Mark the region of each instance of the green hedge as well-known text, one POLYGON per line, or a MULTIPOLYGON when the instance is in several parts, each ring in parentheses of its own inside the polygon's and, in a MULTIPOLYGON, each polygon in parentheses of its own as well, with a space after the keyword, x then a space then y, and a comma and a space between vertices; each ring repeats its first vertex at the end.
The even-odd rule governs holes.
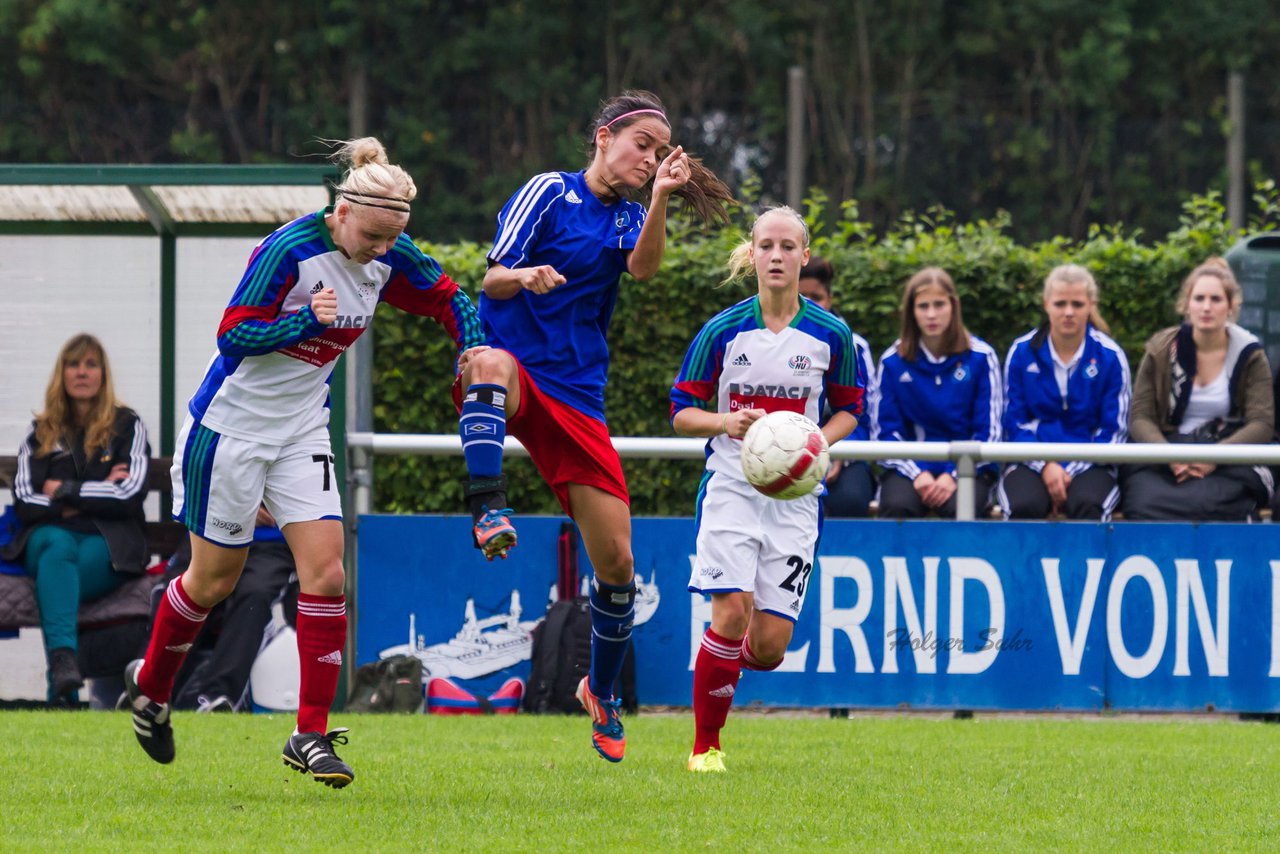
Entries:
MULTIPOLYGON (((876 357, 896 338, 901 284, 920 267, 934 265, 948 269, 958 285, 967 326, 1003 353, 1013 339, 1041 321, 1040 296, 1043 278, 1054 265, 1070 262, 1088 265, 1100 283, 1102 313, 1136 368, 1142 345, 1152 332, 1175 321, 1173 298, 1185 274, 1208 256, 1225 252, 1241 235, 1229 225, 1216 193, 1186 201, 1177 228, 1160 241, 1146 241, 1142 233, 1120 227, 1093 228, 1082 243, 1059 239, 1027 246, 1012 241, 1007 217, 962 224, 941 209, 904 217, 893 229, 880 235, 859 218, 856 203, 846 203, 837 222, 819 219, 827 201, 816 197, 807 203, 814 253, 830 258, 836 269, 835 305, 853 329, 868 339, 876 357)), ((612 434, 623 436, 670 436, 668 391, 690 339, 707 317, 754 292, 754 282, 718 287, 730 249, 744 236, 750 217, 745 210, 732 227, 710 233, 675 222, 660 275, 645 284, 624 277, 610 334, 612 366, 605 404, 612 434)), ((450 342, 433 323, 385 308, 375 325, 375 431, 394 433, 453 433, 457 417, 449 395, 454 369, 450 342)), ((460 512, 460 479, 466 474, 460 458, 378 457, 375 466, 376 509, 387 512, 460 512)), ((676 515, 692 513, 692 498, 702 467, 697 461, 624 460, 635 515, 676 515)), ((469 242, 449 245, 421 244, 475 298, 483 276, 487 246, 469 242)), ((520 513, 560 513, 554 498, 527 460, 507 460, 511 505, 520 513)), ((1280 209, 1274 182, 1259 184, 1250 231, 1275 229, 1280 209)))

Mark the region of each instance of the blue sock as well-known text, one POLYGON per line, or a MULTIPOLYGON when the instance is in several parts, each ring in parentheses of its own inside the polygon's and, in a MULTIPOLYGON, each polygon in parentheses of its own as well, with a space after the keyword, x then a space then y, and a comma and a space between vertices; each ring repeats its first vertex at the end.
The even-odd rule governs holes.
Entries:
POLYGON ((593 579, 589 594, 593 630, 591 663, 589 675, 589 688, 598 699, 605 700, 613 697, 613 689, 620 672, 632 632, 634 615, 635 583, 633 578, 626 586, 615 586, 593 579))
POLYGON ((466 391, 459 422, 459 430, 469 476, 473 478, 497 477, 502 471, 503 447, 506 426, 505 405, 507 390, 504 386, 490 384, 472 384, 466 391))

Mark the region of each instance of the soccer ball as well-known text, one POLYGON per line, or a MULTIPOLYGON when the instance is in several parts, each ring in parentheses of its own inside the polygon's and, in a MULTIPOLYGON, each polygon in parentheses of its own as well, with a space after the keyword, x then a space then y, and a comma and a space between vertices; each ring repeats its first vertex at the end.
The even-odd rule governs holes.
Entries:
POLYGON ((758 491, 772 498, 790 500, 811 493, 824 477, 829 467, 829 446, 818 425, 804 416, 790 411, 774 411, 755 421, 748 430, 742 442, 741 463, 746 480, 758 491))

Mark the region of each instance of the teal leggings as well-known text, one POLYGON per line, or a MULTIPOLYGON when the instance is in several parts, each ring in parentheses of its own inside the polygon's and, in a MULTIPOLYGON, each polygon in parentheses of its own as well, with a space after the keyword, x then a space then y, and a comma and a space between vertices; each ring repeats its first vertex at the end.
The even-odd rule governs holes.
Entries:
POLYGON ((33 531, 25 547, 25 564, 28 575, 34 577, 45 646, 49 650, 65 647, 77 650, 77 628, 79 604, 105 595, 118 588, 128 579, 113 570, 105 539, 101 535, 75 532, 51 525, 44 525, 33 531))

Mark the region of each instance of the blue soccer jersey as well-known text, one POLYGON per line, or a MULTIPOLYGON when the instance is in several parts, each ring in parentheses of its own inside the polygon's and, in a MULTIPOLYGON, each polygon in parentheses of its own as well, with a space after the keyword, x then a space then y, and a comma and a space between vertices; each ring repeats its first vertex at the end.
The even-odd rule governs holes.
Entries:
MULTIPOLYGON (((797 412, 817 423, 827 403, 833 411, 845 411, 861 419, 866 378, 850 330, 842 320, 808 300, 802 300, 799 311, 788 327, 776 334, 765 327, 757 297, 752 297, 717 314, 703 327, 690 346, 671 392, 671 417, 686 406, 709 409, 714 398, 717 412, 727 413, 744 408, 797 412)), ((706 469, 745 481, 739 459, 741 441, 722 433, 708 440, 706 469)))
POLYGON ((509 299, 499 300, 480 295, 480 313, 488 343, 512 353, 544 393, 593 417, 604 420, 603 393, 609 365, 606 332, 615 305, 620 275, 627 270, 626 255, 635 246, 647 213, 642 206, 625 199, 606 206, 588 188, 584 173, 551 172, 535 176, 511 197, 498 216, 498 233, 487 260, 514 269, 550 265, 567 281, 541 296, 522 289, 509 299))

